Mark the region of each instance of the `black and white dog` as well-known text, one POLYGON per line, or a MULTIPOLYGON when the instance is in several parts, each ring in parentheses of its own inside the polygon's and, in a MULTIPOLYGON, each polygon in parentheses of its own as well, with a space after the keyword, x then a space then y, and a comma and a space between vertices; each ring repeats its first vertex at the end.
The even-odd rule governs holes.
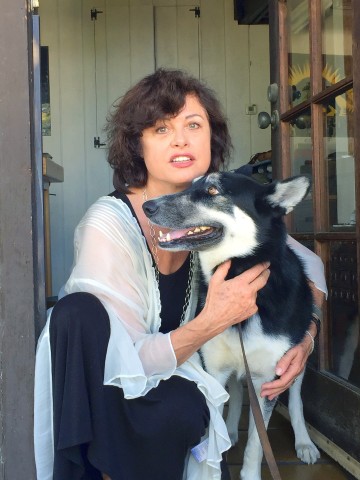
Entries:
MULTIPOLYGON (((198 250, 204 284, 200 288, 200 298, 204 301, 208 282, 217 266, 228 259, 232 260, 228 278, 238 275, 255 264, 270 260, 270 277, 265 287, 259 291, 257 297, 258 313, 242 323, 245 350, 253 382, 267 427, 275 402, 260 397, 261 384, 274 379, 275 365, 287 350, 303 339, 310 324, 312 308, 312 296, 301 261, 286 243, 287 234, 283 216, 291 211, 306 195, 310 187, 308 177, 300 176, 266 185, 262 185, 236 172, 210 174, 195 180, 190 188, 177 194, 164 196, 144 203, 143 208, 149 219, 155 224, 173 229, 170 233, 159 238, 159 247, 169 250, 198 250)), ((204 344, 201 351, 207 371, 224 385, 228 383, 230 396, 227 424, 231 441, 236 444, 238 437, 238 426, 242 403, 241 379, 245 372, 238 334, 236 328, 230 328, 204 344)), ((306 463, 314 463, 320 454, 311 440, 306 429, 300 392, 302 377, 289 390, 289 411, 295 435, 295 445, 298 457, 306 463)), ((261 480, 262 449, 252 415, 250 415, 248 438, 241 475, 243 480, 261 480)))

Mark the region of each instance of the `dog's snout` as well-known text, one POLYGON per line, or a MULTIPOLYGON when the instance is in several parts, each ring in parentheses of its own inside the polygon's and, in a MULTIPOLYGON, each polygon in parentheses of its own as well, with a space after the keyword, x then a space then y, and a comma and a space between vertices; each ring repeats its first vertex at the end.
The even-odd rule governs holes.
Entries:
POLYGON ((148 200, 150 201, 147 201, 142 205, 145 215, 150 218, 152 216, 157 212, 159 207, 158 206, 156 202, 152 200, 148 200))

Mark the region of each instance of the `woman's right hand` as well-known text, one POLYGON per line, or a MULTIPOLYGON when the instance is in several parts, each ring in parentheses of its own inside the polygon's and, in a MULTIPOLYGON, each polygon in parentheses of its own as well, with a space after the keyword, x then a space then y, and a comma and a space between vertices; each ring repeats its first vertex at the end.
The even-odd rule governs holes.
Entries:
POLYGON ((239 275, 229 280, 225 280, 231 265, 230 259, 219 266, 213 275, 209 283, 207 296, 203 312, 206 316, 208 325, 216 325, 219 333, 227 328, 248 318, 257 312, 258 308, 256 304, 257 292, 266 285, 268 279, 270 274, 269 267, 269 262, 258 264, 239 275))
POLYGON ((225 280, 231 264, 230 260, 220 265, 214 273, 209 283, 208 291, 205 304, 203 309, 196 318, 175 330, 171 332, 171 339, 178 365, 185 361, 206 342, 231 326, 244 320, 256 313, 258 309, 256 304, 257 292, 266 285, 270 274, 268 262, 257 265, 230 280, 225 280))

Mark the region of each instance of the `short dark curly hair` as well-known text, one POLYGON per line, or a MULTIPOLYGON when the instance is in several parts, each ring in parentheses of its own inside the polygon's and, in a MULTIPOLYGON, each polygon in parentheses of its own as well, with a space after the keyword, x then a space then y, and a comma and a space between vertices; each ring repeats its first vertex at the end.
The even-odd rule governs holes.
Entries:
POLYGON ((114 170, 114 185, 117 191, 129 193, 129 187, 142 187, 146 185, 147 179, 147 170, 142 156, 140 140, 143 130, 152 126, 159 120, 177 115, 185 104, 186 96, 191 94, 196 96, 207 113, 211 130, 211 162, 208 173, 217 171, 226 165, 232 146, 226 119, 214 92, 202 82, 181 70, 166 69, 162 68, 145 77, 130 89, 115 105, 114 111, 109 115, 105 129, 107 134, 108 162, 114 170))

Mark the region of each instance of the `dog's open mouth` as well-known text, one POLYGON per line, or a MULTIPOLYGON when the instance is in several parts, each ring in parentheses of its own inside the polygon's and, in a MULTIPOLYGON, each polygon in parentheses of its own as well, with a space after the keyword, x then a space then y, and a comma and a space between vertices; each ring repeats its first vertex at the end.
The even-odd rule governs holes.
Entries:
POLYGON ((216 240, 222 236, 222 229, 214 226, 208 226, 195 226, 190 228, 178 230, 173 230, 164 234, 160 230, 158 240, 160 248, 169 249, 173 248, 196 249, 200 249, 211 244, 216 243, 216 240))

